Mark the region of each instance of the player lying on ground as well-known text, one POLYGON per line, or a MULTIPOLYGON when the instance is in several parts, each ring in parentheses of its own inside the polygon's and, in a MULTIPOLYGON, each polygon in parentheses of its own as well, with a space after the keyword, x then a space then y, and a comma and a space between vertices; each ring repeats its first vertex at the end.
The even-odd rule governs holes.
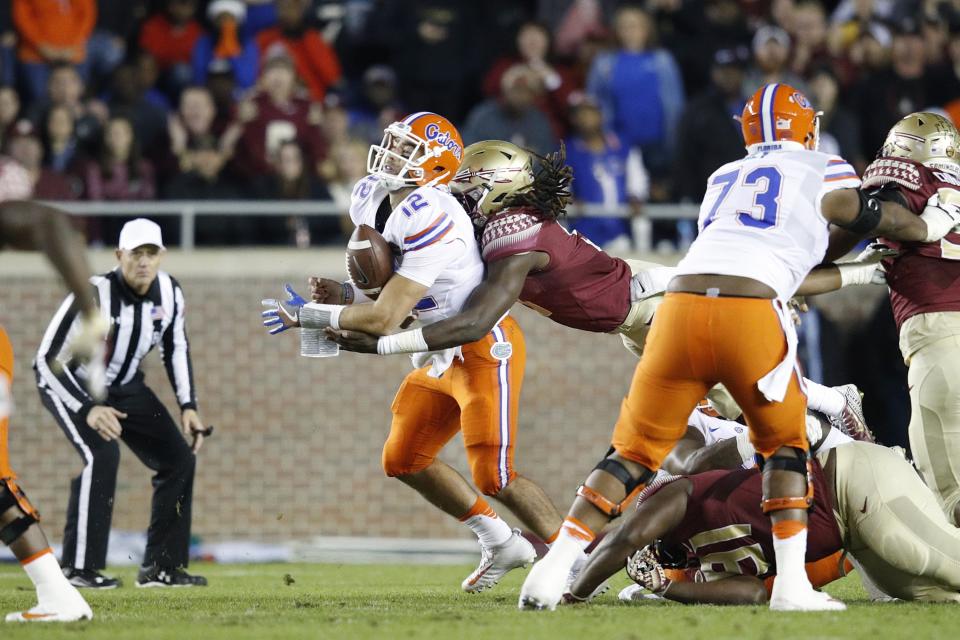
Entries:
POLYGON ((806 400, 796 368, 797 336, 785 306, 807 274, 821 262, 828 246, 830 224, 844 227, 861 236, 881 234, 906 240, 930 240, 941 237, 960 221, 960 208, 933 198, 921 217, 904 208, 857 191, 860 181, 850 165, 841 158, 817 152, 817 116, 807 99, 792 87, 772 83, 761 88, 745 106, 741 120, 747 157, 720 167, 711 177, 699 220, 700 233, 682 262, 654 319, 652 329, 613 434, 613 450, 586 479, 568 513, 563 529, 547 555, 531 569, 521 590, 520 607, 551 610, 561 598, 568 573, 601 528, 632 502, 685 431, 688 414, 712 386, 722 382, 743 410, 756 451, 764 460, 763 511, 770 516, 780 578, 775 582, 769 605, 775 610, 842 610, 843 604, 812 588, 802 567, 807 538, 807 509, 814 499, 813 485, 807 482, 808 445, 804 428, 806 400))
MULTIPOLYGON (((92 611, 77 590, 66 580, 39 524, 39 515, 19 486, 9 462, 7 444, 8 417, 11 409, 10 386, 12 382, 14 359, 12 346, 5 331, 0 326, 0 540, 11 549, 35 585, 38 604, 28 611, 11 613, 6 616, 6 621, 51 621, 65 622, 92 618, 92 611)), ((7 200, 0 202, 0 247, 43 251, 66 282, 76 299, 76 305, 83 318, 80 332, 74 341, 72 357, 87 362, 98 353, 96 348, 105 334, 107 326, 97 313, 88 282, 90 274, 85 257, 86 250, 81 236, 73 230, 67 217, 61 212, 33 202, 7 200)), ((0 201, 11 195, 5 186, 15 173, 22 170, 14 164, 0 164, 0 201)), ((90 390, 102 395, 103 387, 90 390)), ((15 197, 25 196, 29 193, 18 193, 15 197)), ((99 364, 102 382, 102 363, 99 364)))
MULTIPOLYGON (((761 514, 762 476, 757 470, 711 471, 688 477, 671 477, 656 481, 641 493, 637 507, 630 512, 621 527, 604 538, 571 588, 573 600, 586 599, 596 586, 623 568, 627 557, 630 576, 649 591, 678 602, 716 604, 753 604, 767 602, 770 592, 769 579, 777 573, 769 520, 761 514), (689 563, 685 573, 695 581, 670 580, 652 546, 659 539, 661 548, 689 563)), ((850 442, 820 453, 812 465, 815 499, 810 511, 808 544, 805 559, 808 563, 833 557, 842 547, 858 561, 859 568, 886 594, 902 599, 938 602, 960 602, 960 533, 945 518, 934 495, 906 460, 890 449, 868 442, 850 442)), ((815 575, 837 576, 822 563, 815 575)))
MULTIPOLYGON (((535 173, 531 154, 508 142, 492 140, 468 146, 451 190, 469 207, 480 237, 480 247, 487 269, 484 281, 473 291, 461 312, 447 319, 402 333, 382 337, 350 331, 329 331, 329 335, 348 351, 388 354, 420 350, 438 350, 469 343, 488 333, 518 300, 559 324, 584 331, 619 334, 627 349, 641 356, 652 319, 676 268, 610 256, 577 233, 570 233, 559 223, 568 202, 572 170, 565 163, 563 150, 545 158, 535 173)), ((852 384, 832 389, 807 380, 808 405, 844 423, 847 429, 862 429, 860 395, 852 384)), ((811 287, 801 286, 800 294, 814 294, 871 281, 882 253, 869 251, 850 263, 824 266, 811 278, 811 287)), ((352 291, 352 284, 320 279, 314 282, 312 293, 316 301, 342 303, 344 290, 352 291)), ((727 418, 736 419, 742 412, 721 384, 708 393, 711 403, 727 418)))
MULTIPOLYGON (((402 480, 435 506, 469 526, 477 535, 483 550, 480 565, 461 585, 468 593, 491 587, 509 570, 532 562, 536 556, 532 545, 497 516, 485 499, 454 469, 436 458, 440 451, 459 430, 462 434, 474 483, 481 493, 501 500, 535 535, 552 540, 563 521, 560 513, 537 484, 515 472, 514 457, 519 398, 525 364, 525 340, 518 324, 507 315, 472 342, 456 349, 412 349, 415 370, 406 377, 393 404, 391 430, 383 450, 383 467, 387 475, 402 480)), ((319 329, 329 326, 377 334, 394 332, 415 306, 421 323, 428 324, 459 313, 469 293, 481 282, 484 269, 469 217, 445 186, 459 167, 462 151, 459 134, 449 121, 433 113, 419 112, 387 127, 382 145, 372 147, 368 168, 370 175, 357 183, 352 195, 350 214, 354 224, 372 226, 402 253, 401 263, 374 302, 345 305, 301 302, 302 308, 285 310, 275 305, 265 313, 271 332, 296 325, 319 329)))

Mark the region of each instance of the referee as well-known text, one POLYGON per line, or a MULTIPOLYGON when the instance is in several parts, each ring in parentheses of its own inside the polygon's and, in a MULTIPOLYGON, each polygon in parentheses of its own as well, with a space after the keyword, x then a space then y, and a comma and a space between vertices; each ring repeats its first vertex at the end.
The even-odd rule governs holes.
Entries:
POLYGON ((64 536, 62 564, 65 575, 77 587, 108 589, 118 587, 120 581, 100 574, 105 567, 120 452, 118 440, 123 440, 140 460, 154 472, 152 509, 144 560, 136 582, 138 587, 207 585, 203 577, 187 574, 195 455, 203 441, 203 426, 198 414, 184 314, 184 296, 178 281, 158 269, 164 249, 159 225, 141 217, 123 225, 116 254, 120 265, 111 272, 90 278, 101 313, 110 323, 106 353, 107 400, 97 404, 84 390, 87 372, 84 366, 64 361, 71 341, 78 331, 77 309, 72 294, 63 302, 44 334, 34 365, 41 399, 83 459, 84 469, 72 482, 64 536), (183 433, 193 441, 192 449, 162 403, 146 385, 139 363, 157 345, 180 406, 183 433))

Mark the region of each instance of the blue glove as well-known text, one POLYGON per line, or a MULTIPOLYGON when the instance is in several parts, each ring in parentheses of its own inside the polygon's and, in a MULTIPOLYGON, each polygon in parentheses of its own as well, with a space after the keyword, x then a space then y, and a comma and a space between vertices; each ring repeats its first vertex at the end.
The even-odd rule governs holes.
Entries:
POLYGON ((262 312, 263 326, 267 328, 269 335, 276 335, 299 325, 298 312, 307 302, 304 298, 295 292, 288 282, 284 287, 288 296, 287 300, 281 302, 275 299, 263 299, 260 304, 269 308, 262 312))

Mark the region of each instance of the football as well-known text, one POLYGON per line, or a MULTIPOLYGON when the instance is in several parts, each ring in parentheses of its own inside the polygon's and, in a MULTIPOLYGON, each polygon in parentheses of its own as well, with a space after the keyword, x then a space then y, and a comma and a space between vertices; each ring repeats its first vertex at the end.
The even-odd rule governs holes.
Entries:
POLYGON ((357 287, 366 295, 372 299, 376 299, 382 288, 393 274, 394 270, 393 252, 390 246, 380 233, 368 225, 360 225, 354 231, 349 240, 346 252, 346 266, 349 277, 357 287))

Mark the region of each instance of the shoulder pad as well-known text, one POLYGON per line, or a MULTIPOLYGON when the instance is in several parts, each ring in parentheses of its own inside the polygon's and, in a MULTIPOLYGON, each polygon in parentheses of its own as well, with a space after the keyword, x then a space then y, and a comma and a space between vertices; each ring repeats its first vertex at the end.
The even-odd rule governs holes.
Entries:
POLYGON ((483 230, 480 243, 484 257, 490 252, 512 245, 518 244, 535 236, 542 226, 542 222, 534 216, 522 211, 511 210, 497 215, 488 221, 483 230))
POLYGON ((891 158, 882 158, 875 161, 868 166, 864 173, 862 184, 863 188, 875 188, 891 183, 897 184, 911 190, 919 190, 923 185, 923 178, 919 167, 914 163, 906 160, 891 158))

